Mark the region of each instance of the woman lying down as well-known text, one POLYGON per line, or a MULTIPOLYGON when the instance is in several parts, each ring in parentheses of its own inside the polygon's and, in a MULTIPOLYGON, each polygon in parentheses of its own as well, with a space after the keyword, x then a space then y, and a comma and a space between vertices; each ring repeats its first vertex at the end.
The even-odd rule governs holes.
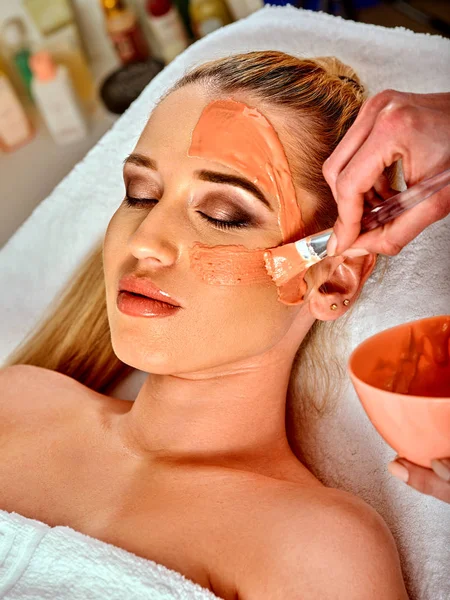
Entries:
MULTIPOLYGON (((84 264, 50 318, 14 354, 1 374, 1 432, 0 499, 3 518, 11 513, 55 527, 64 526, 175 571, 197 585, 191 597, 233 600, 405 600, 407 596, 394 539, 380 515, 357 496, 324 486, 292 451, 284 421, 294 379, 306 388, 297 401, 312 407, 324 399, 307 395, 308 372, 298 376, 321 322, 337 319, 351 308, 375 265, 375 255, 329 258, 278 289, 261 265, 262 251, 332 226, 338 213, 321 167, 355 119, 366 96, 354 71, 332 57, 302 60, 279 52, 253 52, 210 62, 189 73, 158 103, 124 167, 125 197, 111 219, 102 244, 84 264), (134 368, 149 373, 134 402, 113 398, 110 393, 134 368)), ((181 598, 169 585, 160 597, 156 583, 145 598, 181 598)), ((53 589, 70 598, 60 571, 53 574, 53 589)), ((119 569, 110 584, 132 598, 119 569)))

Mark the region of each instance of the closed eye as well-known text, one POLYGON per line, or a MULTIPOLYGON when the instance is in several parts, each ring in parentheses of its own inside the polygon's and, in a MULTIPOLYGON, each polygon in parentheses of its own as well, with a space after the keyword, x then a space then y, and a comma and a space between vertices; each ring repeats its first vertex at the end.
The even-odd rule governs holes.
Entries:
MULTIPOLYGON (((248 227, 252 224, 250 220, 221 220, 213 218, 200 211, 196 212, 205 220, 210 223, 213 227, 224 230, 237 229, 248 227)), ((158 203, 158 199, 139 198, 135 198, 128 195, 125 198, 125 206, 136 208, 141 208, 158 203)))
POLYGON ((216 219, 209 216, 199 211, 197 211, 204 219, 211 223, 216 227, 220 229, 236 229, 248 227, 251 225, 250 221, 245 221, 240 220, 234 221, 225 221, 216 219))
POLYGON ((153 203, 155 204, 159 201, 157 199, 141 198, 135 198, 128 195, 126 195, 125 198, 125 205, 129 207, 143 207, 153 203))

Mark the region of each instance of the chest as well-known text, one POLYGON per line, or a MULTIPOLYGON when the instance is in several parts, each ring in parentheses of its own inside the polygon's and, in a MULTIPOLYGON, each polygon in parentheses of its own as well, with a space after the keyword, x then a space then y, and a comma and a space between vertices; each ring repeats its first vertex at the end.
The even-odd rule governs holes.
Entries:
POLYGON ((226 600, 238 598, 236 582, 246 552, 244 539, 238 530, 242 515, 237 499, 226 501, 223 490, 206 485, 188 486, 175 481, 153 479, 147 469, 131 471, 85 444, 84 448, 68 443, 57 436, 43 433, 34 437, 23 432, 12 440, 0 442, 1 451, 0 472, 0 508, 55 526, 65 526, 163 565, 180 573, 226 600), (242 550, 242 556, 237 556, 235 550, 237 539, 242 550))

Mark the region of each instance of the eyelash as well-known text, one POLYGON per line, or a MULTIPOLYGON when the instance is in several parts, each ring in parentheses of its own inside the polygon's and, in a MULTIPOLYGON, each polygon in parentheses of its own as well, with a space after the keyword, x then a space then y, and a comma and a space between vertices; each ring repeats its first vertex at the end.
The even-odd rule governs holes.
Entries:
MULTIPOLYGON (((248 221, 222 221, 211 217, 199 211, 197 211, 202 217, 204 219, 212 224, 215 228, 224 230, 237 229, 248 227, 252 224, 248 221)), ((157 203, 158 201, 154 199, 150 199, 134 198, 129 196, 125 196, 125 202, 126 206, 131 207, 137 207, 145 205, 151 203, 157 203)))

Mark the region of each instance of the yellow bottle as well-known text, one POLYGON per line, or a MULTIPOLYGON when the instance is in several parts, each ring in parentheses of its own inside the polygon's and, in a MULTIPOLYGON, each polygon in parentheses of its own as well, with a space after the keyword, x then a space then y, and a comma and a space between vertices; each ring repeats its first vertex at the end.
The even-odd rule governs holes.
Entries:
POLYGON ((75 20, 75 16, 69 0, 22 0, 26 10, 33 21, 42 37, 42 44, 33 50, 46 50, 50 52, 56 61, 68 68, 74 87, 85 108, 89 111, 95 109, 96 97, 96 91, 93 77, 87 63, 78 29, 75 20))
POLYGON ((198 38, 204 37, 213 31, 232 22, 232 18, 228 10, 227 6, 223 0, 191 0, 189 9, 190 11, 190 16, 195 35, 198 38))
POLYGON ((93 76, 87 64, 86 60, 75 24, 69 24, 44 39, 42 50, 50 51, 56 62, 66 66, 69 71, 73 85, 86 110, 89 112, 95 108, 96 92, 93 76))

